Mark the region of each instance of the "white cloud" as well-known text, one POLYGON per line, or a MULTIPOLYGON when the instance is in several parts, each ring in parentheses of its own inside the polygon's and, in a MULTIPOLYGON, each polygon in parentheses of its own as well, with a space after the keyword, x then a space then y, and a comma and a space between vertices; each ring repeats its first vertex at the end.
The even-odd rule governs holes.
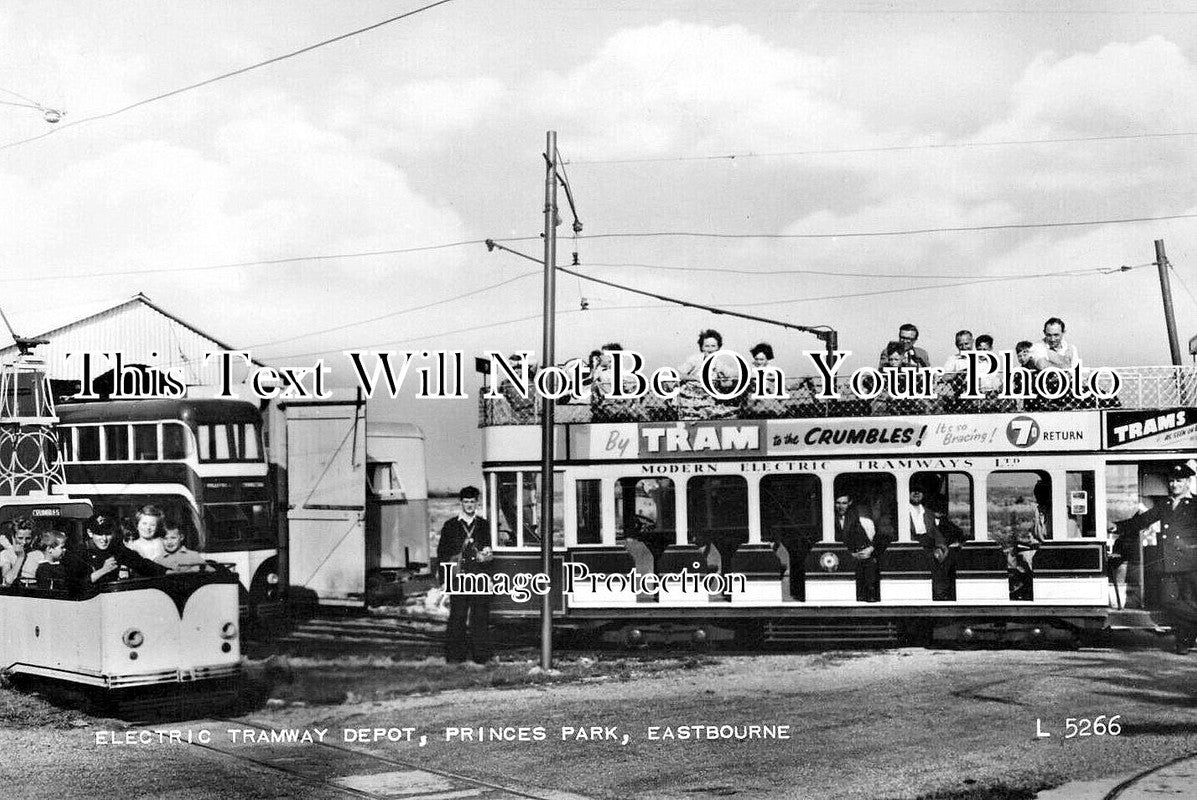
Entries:
POLYGON ((856 115, 827 97, 834 90, 835 62, 777 46, 737 25, 721 27, 671 21, 652 26, 620 31, 611 37, 591 60, 564 75, 548 74, 525 92, 530 112, 570 130, 574 150, 589 158, 664 154, 683 155, 837 145, 860 136, 856 115))

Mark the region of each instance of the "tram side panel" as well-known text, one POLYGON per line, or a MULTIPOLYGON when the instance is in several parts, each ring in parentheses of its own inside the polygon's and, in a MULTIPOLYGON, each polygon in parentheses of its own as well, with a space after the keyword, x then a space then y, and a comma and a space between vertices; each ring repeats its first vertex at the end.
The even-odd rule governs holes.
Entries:
POLYGON ((164 585, 169 589, 124 587, 78 601, 36 592, 0 597, 2 643, 0 666, 15 674, 33 675, 106 688, 115 688, 197 681, 235 676, 239 670, 240 651, 236 625, 238 604, 237 584, 230 580, 190 588, 177 583, 164 585))

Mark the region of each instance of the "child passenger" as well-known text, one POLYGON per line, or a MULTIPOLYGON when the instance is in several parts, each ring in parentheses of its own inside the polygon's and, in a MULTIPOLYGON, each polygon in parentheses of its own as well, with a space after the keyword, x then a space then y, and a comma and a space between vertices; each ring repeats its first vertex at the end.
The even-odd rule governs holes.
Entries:
POLYGON ((56 531, 48 531, 41 534, 39 545, 44 554, 45 559, 38 567, 36 573, 36 584, 39 589, 66 590, 67 582, 66 568, 62 563, 62 559, 66 546, 66 537, 63 533, 56 531))
POLYGON ((128 547, 146 559, 156 562, 165 552, 161 535, 164 513, 160 507, 153 505, 145 505, 137 512, 135 520, 138 538, 128 544, 128 547))
POLYGON ((180 572, 198 571, 203 569, 206 563, 205 559, 198 553, 184 546, 184 536, 178 524, 174 521, 168 520, 165 524, 165 531, 162 541, 165 552, 155 561, 173 573, 180 572))

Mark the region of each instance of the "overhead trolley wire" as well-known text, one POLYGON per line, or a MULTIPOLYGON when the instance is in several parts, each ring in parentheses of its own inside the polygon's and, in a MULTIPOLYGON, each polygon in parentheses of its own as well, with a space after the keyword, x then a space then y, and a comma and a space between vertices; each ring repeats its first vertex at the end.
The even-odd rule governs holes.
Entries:
MULTIPOLYGON (((646 238, 663 238, 667 237, 729 239, 826 239, 900 236, 939 233, 1059 228, 1148 222, 1197 218, 1197 213, 1091 220, 1071 220, 1051 222, 1017 223, 929 228, 827 233, 724 233, 697 231, 660 231, 584 234, 578 238, 591 239, 646 238)), ((496 239, 493 241, 510 241, 496 239)))
MULTIPOLYGON (((456 241, 438 244, 396 249, 296 256, 271 259, 179 267, 159 268, 51 275, 41 274, 36 276, 0 278, 1 283, 59 280, 152 274, 207 271, 254 266, 267 266, 293 263, 338 260, 424 252, 485 243, 484 239, 456 241)), ((538 240, 539 236, 512 237, 502 241, 521 241, 538 240)))
POLYGON ((406 308, 364 320, 360 320, 320 330, 308 332, 290 337, 248 345, 244 349, 253 349, 271 346, 314 336, 343 330, 431 308, 490 291, 525 278, 541 274, 539 270, 531 270, 499 282, 463 293, 431 302, 406 308))
MULTIPOLYGON (((970 274, 954 273, 939 274, 902 272, 859 272, 800 268, 786 269, 755 269, 667 265, 636 263, 608 263, 588 262, 583 266, 610 268, 640 268, 654 270, 686 272, 704 272, 754 276, 797 275, 811 275, 837 277, 926 279, 940 280, 944 279, 976 277, 975 273, 970 274)), ((996 277, 1021 278, 1026 276, 1025 272, 986 276, 991 278, 996 277)), ((1118 267, 1106 268, 1110 272, 1136 268, 1136 267, 1118 267)), ((1089 268, 1073 272, 1090 272, 1089 268)))
POLYGON ((138 101, 114 110, 85 117, 65 124, 38 135, 0 145, 0 150, 12 148, 44 138, 82 124, 112 117, 130 110, 258 69, 376 29, 447 3, 453 0, 437 0, 419 8, 392 17, 356 30, 348 32, 278 56, 262 61, 138 101))
POLYGON ((811 149, 784 151, 754 152, 685 156, 652 156, 611 159, 575 159, 565 163, 573 165, 608 165, 683 162, 732 161, 739 159, 799 157, 804 156, 860 154, 930 150, 943 150, 1050 144, 1118 141, 1177 138, 1197 136, 1197 131, 1179 131, 1080 137, 1069 137, 963 142, 956 142, 845 148, 811 149))

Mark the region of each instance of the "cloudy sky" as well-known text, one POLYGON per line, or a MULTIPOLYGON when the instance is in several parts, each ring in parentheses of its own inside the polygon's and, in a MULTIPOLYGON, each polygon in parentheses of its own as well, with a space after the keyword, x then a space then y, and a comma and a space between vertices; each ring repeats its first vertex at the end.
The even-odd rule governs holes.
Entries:
MULTIPOLYGON (((915 321, 934 362, 948 358, 956 328, 992 333, 1000 348, 1036 336, 1046 316, 1061 316, 1088 363, 1167 363, 1168 354, 1155 267, 1103 275, 1099 269, 1151 263, 1154 239, 1163 238, 1180 280, 1174 284, 1181 341, 1197 332, 1197 278, 1197 14, 1185 3, 984 3, 619 2, 450 3, 308 53, 104 119, 64 126, 393 17, 420 4, 386 2, 12 2, 0 9, 0 88, 67 112, 54 129, 33 109, 0 104, 0 217, 3 221, 2 305, 20 330, 139 292, 269 364, 304 365, 323 355, 340 366, 342 348, 538 349, 539 320, 540 296, 535 264, 476 245, 382 256, 204 270, 225 263, 410 248, 486 238, 536 236, 542 225, 544 131, 555 129, 587 235, 675 232, 759 235, 763 238, 619 237, 578 240, 582 270, 616 282, 787 321, 838 328, 842 348, 863 353, 848 366, 869 364, 902 322, 915 321), (848 234, 1179 216, 1191 218, 1132 223, 868 236, 848 234), (505 281, 506 285, 420 311, 395 313, 505 281), (780 234, 839 234, 832 238, 776 238, 780 234), (52 130, 50 137, 4 146, 52 130)), ((784 370, 804 373, 801 350, 819 348, 807 335, 673 307, 565 277, 559 282, 558 355, 572 357, 613 339, 644 353, 651 365, 678 364, 693 350, 696 331, 713 324, 741 352, 762 339, 773 342, 784 370)), ((375 405, 376 417, 416 420, 428 432, 433 483, 448 485, 478 475, 474 402, 409 400, 375 405)), ((560 261, 574 252, 565 215, 560 261)), ((510 245, 539 256, 536 240, 510 245)))

